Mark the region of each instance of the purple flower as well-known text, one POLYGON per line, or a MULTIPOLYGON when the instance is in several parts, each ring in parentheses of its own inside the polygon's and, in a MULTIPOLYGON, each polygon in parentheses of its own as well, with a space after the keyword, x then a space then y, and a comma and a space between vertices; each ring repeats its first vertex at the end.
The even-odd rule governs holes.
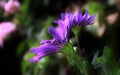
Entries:
POLYGON ((60 50, 65 44, 68 40, 69 33, 72 27, 76 24, 79 26, 84 25, 92 24, 95 17, 93 14, 93 16, 89 16, 89 15, 86 11, 85 13, 82 17, 81 13, 78 13, 76 16, 75 14, 66 12, 67 13, 62 13, 61 15, 61 19, 55 20, 54 22, 59 25, 57 26, 59 27, 55 28, 51 26, 50 26, 48 30, 49 34, 50 34, 54 37, 53 38, 52 40, 45 40, 41 41, 41 44, 43 45, 33 48, 32 48, 30 52, 36 54, 38 54, 32 58, 30 61, 33 62, 34 62, 38 60, 43 57, 56 52, 59 52, 60 50), (75 20, 75 24, 74 22, 75 20))
POLYGON ((2 1, 0 1, 0 6, 2 6, 7 13, 14 14, 20 7, 20 3, 16 0, 8 0, 8 2, 2 1))
POLYGON ((33 53, 38 54, 30 60, 30 62, 34 62, 43 57, 56 52, 59 52, 60 50, 64 45, 67 41, 68 39, 68 35, 67 26, 63 26, 63 28, 61 24, 63 23, 60 23, 64 21, 60 21, 59 23, 58 21, 58 25, 60 25, 56 28, 55 28, 51 26, 50 26, 48 30, 49 34, 50 34, 54 37, 53 38, 52 40, 42 40, 41 43, 43 45, 33 48, 32 48, 30 52, 33 53))
POLYGON ((74 23, 76 23, 73 25, 78 26, 83 26, 90 25, 94 23, 94 20, 96 15, 94 15, 90 16, 87 11, 82 15, 81 11, 80 13, 79 11, 77 15, 75 15, 74 23))
POLYGON ((65 12, 67 13, 62 13, 61 15, 61 19, 53 21, 57 24, 59 25, 57 26, 59 27, 55 28, 51 26, 49 27, 48 32, 50 34, 54 37, 53 38, 52 40, 42 40, 41 43, 42 45, 38 47, 32 48, 30 52, 33 53, 38 54, 29 61, 34 62, 43 57, 56 52, 59 52, 60 50, 65 44, 68 40, 68 35, 70 30, 72 26, 72 23, 74 19, 74 14, 70 13, 72 14, 65 12))
MULTIPOLYGON (((63 21, 65 22, 62 24, 64 24, 68 26, 68 29, 71 29, 73 25, 74 26, 83 26, 90 25, 94 23, 94 20, 96 15, 94 15, 90 16, 87 11, 83 14, 83 16, 81 12, 76 13, 78 14, 71 13, 65 12, 67 13, 62 13, 61 15, 61 19, 53 21, 56 23, 57 23, 62 20, 63 21)), ((63 26, 65 25, 62 25, 62 27, 63 26)))
POLYGON ((4 46, 3 45, 4 38, 8 35, 6 34, 8 34, 15 30, 15 25, 13 23, 9 22, 3 22, 1 23, 0 24, 0 47, 4 46))

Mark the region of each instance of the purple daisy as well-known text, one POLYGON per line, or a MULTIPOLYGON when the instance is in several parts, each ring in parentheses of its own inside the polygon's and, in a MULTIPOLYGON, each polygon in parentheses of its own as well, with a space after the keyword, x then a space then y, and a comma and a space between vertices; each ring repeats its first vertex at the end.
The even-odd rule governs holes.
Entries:
POLYGON ((74 19, 74 14, 70 13, 69 13, 65 12, 67 13, 62 13, 61 15, 61 19, 53 21, 57 24, 59 25, 57 26, 59 27, 55 28, 51 26, 49 27, 48 32, 50 34, 54 37, 53 38, 52 40, 42 40, 41 43, 42 45, 38 47, 32 48, 30 52, 33 53, 38 54, 36 56, 31 59, 30 58, 30 62, 34 62, 38 60, 43 57, 56 52, 59 52, 60 50, 65 44, 68 40, 68 35, 70 30, 72 26, 72 23, 74 19))
POLYGON ((58 20, 58 25, 60 25, 56 28, 52 27, 51 25, 48 30, 49 34, 50 34, 54 37, 53 38, 52 40, 42 40, 41 43, 43 45, 33 48, 32 48, 30 52, 33 53, 37 54, 37 55, 33 57, 30 61, 30 62, 34 62, 38 60, 43 57, 56 52, 59 52, 60 50, 64 45, 67 41, 68 39, 68 29, 67 28, 69 27, 64 25, 62 28, 63 21, 61 19, 59 22, 58 20))
POLYGON ((34 62, 38 60, 43 57, 56 52, 59 52, 60 50, 65 44, 68 40, 69 33, 72 27, 75 25, 82 26, 80 25, 86 26, 84 25, 92 24, 94 20, 95 16, 96 15, 90 16, 89 16, 88 12, 84 12, 86 13, 82 16, 83 15, 79 12, 76 16, 75 14, 66 12, 67 13, 62 13, 61 15, 61 19, 53 21, 57 24, 59 25, 57 26, 59 27, 55 28, 51 26, 49 27, 48 32, 50 34, 54 37, 53 38, 52 40, 45 40, 41 41, 41 44, 43 45, 33 48, 32 48, 30 52, 38 55, 34 56, 31 60, 30 58, 30 62, 34 62), (76 21, 75 22, 75 23, 72 22, 76 21))

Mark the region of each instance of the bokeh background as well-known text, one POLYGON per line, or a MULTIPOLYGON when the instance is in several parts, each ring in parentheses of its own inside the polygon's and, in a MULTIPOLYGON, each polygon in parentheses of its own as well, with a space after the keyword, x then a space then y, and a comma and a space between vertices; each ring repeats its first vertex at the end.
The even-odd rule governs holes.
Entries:
MULTIPOLYGON (((103 50, 106 45, 108 45, 115 53, 115 58, 110 57, 109 63, 113 60, 111 59, 117 59, 116 63, 118 63, 119 65, 120 59, 120 45, 120 0, 18 0, 20 3, 20 9, 16 12, 13 14, 6 13, 2 7, 0 7, 0 23, 6 21, 13 22, 16 26, 16 27, 15 31, 7 35, 5 39, 4 40, 4 46, 0 48, 0 75, 77 75, 76 72, 78 72, 75 67, 69 64, 65 57, 60 53, 56 53, 49 56, 47 56, 43 58, 39 61, 35 63, 31 63, 30 64, 29 59, 34 56, 34 55, 29 52, 32 47, 35 47, 40 45, 40 41, 43 39, 51 39, 52 37, 48 34, 47 30, 50 25, 56 26, 53 22, 53 20, 60 18, 60 14, 65 11, 72 12, 78 12, 79 10, 83 12, 86 10, 91 14, 89 15, 96 14, 96 17, 95 22, 91 27, 91 25, 84 28, 81 31, 79 38, 81 49, 84 49, 84 54, 92 63, 92 60, 97 49, 99 52, 99 57, 103 55, 103 50)), ((96 67, 99 67, 94 70, 99 73, 102 69, 98 66, 96 67)), ((3 0, 7 2, 9 0, 3 0)), ((112 61, 112 63, 109 64, 114 64, 112 61)), ((72 33, 71 36, 72 38, 72 33)))

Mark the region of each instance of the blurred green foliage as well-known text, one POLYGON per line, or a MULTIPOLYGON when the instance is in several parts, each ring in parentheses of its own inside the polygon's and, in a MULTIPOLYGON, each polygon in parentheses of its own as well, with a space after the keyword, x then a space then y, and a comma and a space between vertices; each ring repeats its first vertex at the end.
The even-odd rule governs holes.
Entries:
MULTIPOLYGON (((92 0, 84 0, 86 3, 82 2, 83 0, 75 1, 63 0, 56 0, 58 1, 50 0, 21 0, 21 10, 20 14, 15 14, 11 16, 7 16, 7 19, 5 15, 0 16, 0 21, 13 21, 16 25, 17 27, 15 35, 17 36, 16 34, 20 35, 21 37, 25 37, 18 44, 15 48, 16 48, 15 53, 17 58, 22 58, 19 61, 22 74, 23 75, 74 75, 120 75, 120 64, 119 47, 119 37, 117 41, 116 38, 120 34, 115 34, 120 32, 119 29, 119 20, 118 22, 116 21, 117 24, 109 24, 107 20, 107 16, 109 16, 109 14, 113 14, 110 12, 113 11, 119 13, 118 11, 112 10, 107 7, 111 7, 111 5, 115 5, 114 1, 110 0, 107 2, 103 3, 103 1, 97 0, 98 1, 92 0), (62 53, 61 55, 59 54, 55 54, 48 56, 45 57, 39 60, 39 61, 35 63, 31 63, 30 64, 29 59, 36 55, 30 53, 30 49, 37 46, 40 46, 40 41, 44 39, 51 39, 52 37, 48 32, 48 28, 50 25, 57 26, 53 22, 54 19, 59 19, 60 17, 60 13, 67 10, 67 8, 71 8, 72 9, 69 5, 73 3, 74 4, 81 4, 80 10, 83 9, 83 10, 87 10, 90 14, 91 15, 96 14, 96 19, 94 24, 90 26, 81 28, 76 28, 72 30, 73 35, 71 33, 69 39, 73 39, 73 41, 69 41, 69 43, 66 43, 64 47, 62 48, 60 53, 62 53), (98 37, 100 28, 103 24, 106 28, 104 32, 103 30, 103 35, 99 36, 98 37), (58 73, 61 72, 61 68, 60 70, 61 65, 64 66, 63 69, 66 72, 58 73), (83 36, 88 38, 84 38, 80 39, 83 36), (84 39, 84 43, 81 44, 81 40, 82 42, 84 39), (85 34, 83 33, 88 33, 89 35, 85 34), (75 73, 71 74, 73 73, 71 72, 77 72, 75 73), (97 47, 96 43, 97 44, 99 45, 97 47), (72 37, 76 36, 75 37, 75 38, 72 37), (75 44, 78 43, 78 45, 75 44), (74 41, 75 43, 72 42, 74 41), (73 69, 76 68, 78 69, 73 69)), ((1 8, 0 10, 0 14, 4 14, 1 8)), ((18 42, 21 39, 17 38, 18 42)))

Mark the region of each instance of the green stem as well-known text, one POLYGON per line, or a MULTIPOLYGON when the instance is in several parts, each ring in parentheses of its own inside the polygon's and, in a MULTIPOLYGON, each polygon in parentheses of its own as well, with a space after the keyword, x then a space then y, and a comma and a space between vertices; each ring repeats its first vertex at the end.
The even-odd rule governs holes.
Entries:
POLYGON ((75 27, 77 28, 73 28, 72 30, 75 36, 78 48, 78 52, 79 52, 82 57, 83 55, 83 54, 80 48, 80 45, 78 36, 80 35, 81 27, 75 27))

